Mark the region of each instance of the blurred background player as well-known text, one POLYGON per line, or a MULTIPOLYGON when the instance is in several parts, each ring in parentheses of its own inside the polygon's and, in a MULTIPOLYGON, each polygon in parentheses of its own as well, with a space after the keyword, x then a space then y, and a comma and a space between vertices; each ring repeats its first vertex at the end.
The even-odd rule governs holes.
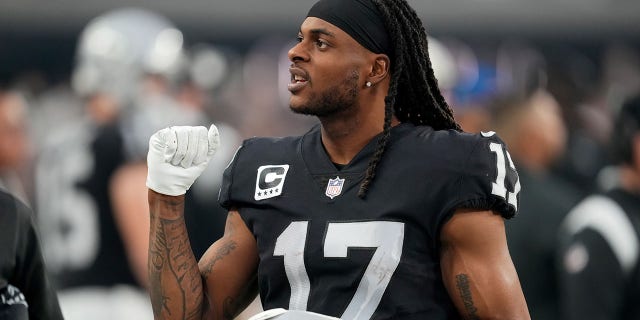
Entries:
POLYGON ((31 146, 27 128, 28 110, 26 102, 20 94, 11 90, 4 90, 0 87, 0 188, 12 194, 25 203, 30 203, 31 199, 30 175, 31 161, 31 146))
POLYGON ((565 152, 566 128, 560 112, 560 106, 553 96, 543 89, 538 89, 524 96, 504 98, 494 105, 493 127, 509 146, 511 156, 517 168, 523 191, 520 196, 519 217, 506 225, 506 229, 511 256, 516 267, 527 302, 533 319, 560 319, 558 314, 555 264, 556 250, 556 235, 562 220, 571 207, 579 201, 580 195, 571 184, 554 175, 552 168, 565 152))
MULTIPOLYGON (((134 93, 141 52, 136 52, 129 48, 124 35, 136 35, 122 28, 131 27, 125 23, 135 18, 156 18, 142 13, 142 17, 132 16, 127 19, 121 15, 105 15, 92 20, 82 33, 77 50, 73 84, 74 91, 83 99, 84 109, 82 117, 50 132, 40 150, 36 171, 36 180, 39 187, 37 197, 47 262, 51 265, 65 317, 71 319, 83 319, 97 317, 150 319, 143 287, 145 280, 141 273, 135 273, 135 252, 127 249, 137 246, 133 243, 124 241, 114 214, 112 200, 109 190, 110 180, 115 170, 125 162, 125 146, 119 127, 119 118, 126 104, 130 102, 134 93)), ((134 43, 141 46, 143 42, 134 43)))
POLYGON ((45 266, 39 241, 31 210, 23 203, 15 197, 5 192, 0 189, 0 225, 2 229, 0 236, 0 320, 21 320, 25 319, 40 320, 63 320, 56 294, 50 283, 45 266))
POLYGON ((640 96, 635 96, 623 105, 616 118, 611 143, 617 175, 617 182, 615 186, 587 197, 571 211, 563 222, 560 237, 560 303, 563 319, 640 319, 640 264, 638 263, 640 254, 640 96))
MULTIPOLYGON (((191 62, 185 49, 183 35, 167 19, 152 12, 140 9, 117 9, 98 16, 85 27, 79 41, 72 84, 75 92, 84 100, 84 117, 50 132, 41 149, 37 169, 38 197, 46 254, 54 272, 63 311, 66 319, 152 319, 152 314, 145 288, 147 283, 148 209, 147 201, 136 196, 141 192, 146 193, 145 179, 146 173, 145 155, 149 136, 156 130, 171 124, 193 125, 209 121, 204 109, 206 93, 188 72, 189 63, 197 60, 195 54, 191 62)), ((217 212, 216 194, 194 193, 194 203, 189 212, 189 225, 193 232, 192 242, 203 252, 207 243, 218 237, 224 224, 224 215, 217 212)), ((228 149, 202 183, 208 187, 220 183, 222 170, 235 150, 233 139, 238 139, 232 127, 222 125, 228 149)))

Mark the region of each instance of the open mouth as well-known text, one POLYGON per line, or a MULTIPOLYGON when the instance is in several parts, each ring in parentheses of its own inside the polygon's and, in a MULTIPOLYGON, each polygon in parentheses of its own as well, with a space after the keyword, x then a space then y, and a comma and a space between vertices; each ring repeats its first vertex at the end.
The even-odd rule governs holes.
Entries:
POLYGON ((302 83, 307 81, 307 79, 303 77, 298 75, 294 75, 293 77, 292 75, 292 83, 302 83))
POLYGON ((291 78, 290 82, 288 85, 288 90, 293 93, 298 91, 302 89, 308 82, 308 77, 305 71, 299 68, 290 68, 291 78))

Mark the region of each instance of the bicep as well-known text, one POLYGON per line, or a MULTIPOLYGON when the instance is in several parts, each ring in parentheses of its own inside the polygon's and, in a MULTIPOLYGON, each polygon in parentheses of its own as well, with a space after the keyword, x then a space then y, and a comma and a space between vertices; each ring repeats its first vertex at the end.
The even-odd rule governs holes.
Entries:
POLYGON ((224 236, 214 243, 205 253, 199 262, 199 266, 209 305, 208 313, 210 317, 217 319, 231 318, 240 311, 254 298, 256 293, 255 280, 258 262, 258 254, 256 240, 240 216, 237 210, 232 210, 228 213, 224 236))
POLYGON ((458 210, 448 222, 443 226, 440 234, 441 246, 441 253, 440 257, 443 281, 458 311, 467 319, 529 319, 529 315, 518 277, 508 251, 503 219, 491 211, 458 210))

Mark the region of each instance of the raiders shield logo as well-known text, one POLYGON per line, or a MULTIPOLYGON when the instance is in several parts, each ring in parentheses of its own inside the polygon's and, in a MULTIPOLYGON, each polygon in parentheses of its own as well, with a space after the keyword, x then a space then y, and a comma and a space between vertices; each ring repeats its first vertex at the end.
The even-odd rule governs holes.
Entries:
POLYGON ((325 193, 325 195, 331 198, 332 199, 341 194, 344 185, 345 179, 340 179, 338 175, 335 179, 329 179, 325 193))

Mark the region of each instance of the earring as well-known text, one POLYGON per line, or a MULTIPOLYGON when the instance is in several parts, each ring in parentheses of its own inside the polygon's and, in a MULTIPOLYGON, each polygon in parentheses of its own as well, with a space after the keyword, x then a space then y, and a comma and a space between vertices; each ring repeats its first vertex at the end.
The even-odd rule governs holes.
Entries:
POLYGON ((365 83, 366 87, 371 87, 372 85, 373 84, 369 81, 368 81, 365 83))

